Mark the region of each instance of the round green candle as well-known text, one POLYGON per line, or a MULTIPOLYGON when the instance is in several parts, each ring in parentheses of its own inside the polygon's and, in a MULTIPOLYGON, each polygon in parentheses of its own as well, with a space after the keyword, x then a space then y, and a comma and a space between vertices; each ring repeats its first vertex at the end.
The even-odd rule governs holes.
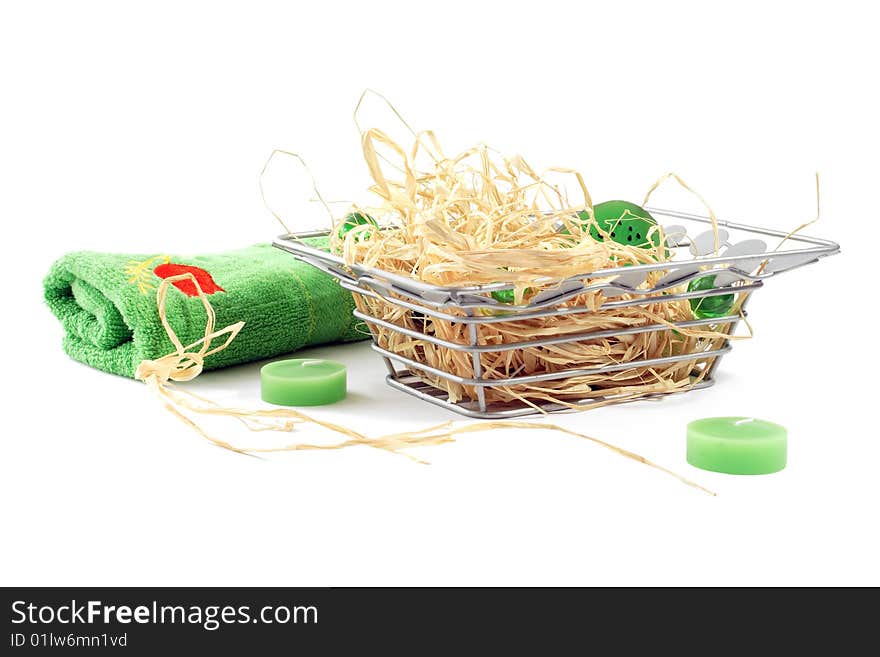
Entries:
POLYGON ((785 469, 787 456, 787 430, 778 424, 758 419, 743 417, 716 417, 702 419, 689 423, 687 427, 687 460, 691 465, 706 470, 731 474, 768 474, 785 469))
POLYGON ((315 359, 290 359, 269 363, 261 368, 261 395, 263 400, 270 403, 286 406, 312 406, 330 404, 344 399, 346 395, 346 369, 343 364, 335 361, 315 359))

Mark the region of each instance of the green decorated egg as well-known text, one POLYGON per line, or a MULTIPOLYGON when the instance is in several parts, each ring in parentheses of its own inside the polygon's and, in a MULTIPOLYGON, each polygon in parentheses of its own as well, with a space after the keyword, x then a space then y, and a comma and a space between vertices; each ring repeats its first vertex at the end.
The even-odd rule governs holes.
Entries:
MULTIPOLYGON (((725 294, 721 295, 693 298, 689 300, 690 306, 696 318, 701 319, 717 318, 729 315, 734 303, 734 294, 725 294)), ((688 286, 688 292, 707 290, 715 289, 715 276, 711 275, 695 279, 690 282, 688 286)))
MULTIPOLYGON (((589 228, 590 235, 599 242, 609 239, 619 244, 641 248, 652 248, 660 245, 660 235, 658 230, 651 231, 657 224, 651 215, 645 210, 636 204, 620 200, 613 200, 597 204, 593 206, 595 221, 589 228)), ((588 213, 584 211, 577 214, 585 222, 589 217, 588 213)))
MULTIPOLYGON (((516 301, 514 289, 506 289, 504 290, 499 290, 491 292, 490 296, 497 301, 507 304, 514 304, 516 301)), ((524 292, 527 295, 532 292, 532 288, 526 288, 524 292)))
POLYGON ((505 290, 500 290, 491 292, 491 297, 497 301, 508 304, 514 304, 515 300, 515 293, 513 289, 509 289, 505 290))
MULTIPOLYGON (((353 229, 362 225, 372 225, 378 227, 378 223, 368 214, 361 212, 354 212, 346 215, 338 231, 338 237, 343 240, 345 235, 353 229)), ((369 239, 368 233, 361 236, 365 239, 369 239)))
MULTIPOLYGON (((506 290, 491 291, 490 296, 497 301, 507 304, 515 304, 515 291, 511 288, 506 290)), ((531 292, 531 288, 526 288, 525 293, 527 294, 531 292)), ((509 271, 509 267, 503 267, 502 270, 509 271)))
MULTIPOLYGON (((512 288, 505 290, 500 290, 491 292, 491 297, 497 301, 507 304, 516 304, 515 292, 512 288)), ((526 288, 523 294, 527 295, 532 292, 532 288, 526 288)))

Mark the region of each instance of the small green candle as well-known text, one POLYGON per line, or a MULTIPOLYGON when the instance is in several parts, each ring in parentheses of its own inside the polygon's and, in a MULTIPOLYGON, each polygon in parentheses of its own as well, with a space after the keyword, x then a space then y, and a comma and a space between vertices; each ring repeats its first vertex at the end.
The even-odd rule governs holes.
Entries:
POLYGON ((345 398, 347 378, 345 365, 336 361, 316 359, 288 359, 267 364, 261 368, 261 395, 263 400, 269 403, 287 406, 314 406, 334 403, 345 398))
POLYGON ((784 427, 768 421, 746 417, 716 417, 702 419, 689 423, 687 427, 687 460, 691 465, 706 470, 723 473, 748 475, 773 473, 785 469, 787 458, 787 432, 784 427))

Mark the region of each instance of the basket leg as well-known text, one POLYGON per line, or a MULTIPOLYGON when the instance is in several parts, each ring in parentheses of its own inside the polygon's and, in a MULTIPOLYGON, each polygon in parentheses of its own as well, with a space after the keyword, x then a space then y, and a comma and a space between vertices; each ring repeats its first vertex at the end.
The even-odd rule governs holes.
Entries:
MULTIPOLYGON (((728 325, 727 335, 733 336, 742 318, 747 316, 745 308, 753 293, 748 293, 739 308, 740 318, 728 325)), ((714 358, 706 375, 705 380, 712 380, 723 356, 719 355, 714 358)), ((722 348, 727 346, 730 342, 729 338, 724 340, 720 347, 722 348)))
MULTIPOLYGON (((398 373, 391 359, 383 356, 383 360, 389 375, 393 378, 398 378, 398 373)), ((371 323, 364 322, 367 326, 371 334, 373 343, 374 345, 379 346, 378 337, 374 327, 371 323)))
POLYGON ((382 357, 390 376, 394 378, 398 378, 398 373, 391 359, 386 357, 382 357))
MULTIPOLYGON (((471 353, 473 368, 473 379, 482 380, 482 372, 481 355, 477 350, 471 353)), ((478 405, 480 412, 486 412, 487 408, 485 394, 485 388, 481 385, 477 385, 476 388, 478 405)), ((471 346, 477 347, 477 329, 474 323, 468 324, 470 342, 471 346)), ((472 311, 468 310, 468 315, 472 317, 472 311)))

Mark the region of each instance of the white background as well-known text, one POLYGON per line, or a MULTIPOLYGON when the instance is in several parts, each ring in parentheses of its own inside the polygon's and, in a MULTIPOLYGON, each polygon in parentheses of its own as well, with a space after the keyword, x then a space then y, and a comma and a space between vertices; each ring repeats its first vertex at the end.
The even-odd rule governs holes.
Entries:
MULTIPOLYGON (((670 584, 878 584, 878 475, 876 300, 858 293, 876 277, 878 148, 875 22, 854 3, 568 3, 499 3, 204 3, 4 3, 0 16, 0 211, 3 223, 3 414, 0 460, 0 583, 9 585, 670 584), (88 369, 62 354, 60 327, 41 302, 41 280, 53 259, 70 250, 201 253, 268 240, 280 231, 258 198, 257 175, 271 148, 284 147, 304 154, 328 198, 351 198, 368 183, 351 114, 362 88, 382 89, 417 128, 434 128, 452 153, 483 139, 508 153, 521 152, 537 168, 563 164, 583 170, 595 200, 623 197, 637 201, 657 176, 673 169, 703 193, 720 216, 787 230, 813 217, 813 172, 822 172, 823 217, 809 232, 841 241, 843 254, 771 281, 750 305, 756 336, 725 359, 716 388, 656 403, 643 402, 557 418, 558 423, 627 447, 717 490, 716 499, 584 441, 544 432, 492 432, 421 452, 429 467, 369 448, 253 459, 212 447, 168 414, 141 384, 88 369), (778 475, 748 478, 700 472, 684 462, 684 425, 694 418, 720 414, 755 415, 780 422, 790 429, 790 466, 778 475)), ((346 403, 314 412, 373 434, 417 428, 454 417, 386 388, 381 364, 365 344, 309 351, 349 363, 351 395, 346 403)), ((257 364, 202 376, 193 389, 236 403, 259 405, 257 364)), ((658 195, 656 204, 691 209, 688 196, 670 189, 658 195)), ((315 208, 301 223, 319 226, 324 219, 315 208)))

